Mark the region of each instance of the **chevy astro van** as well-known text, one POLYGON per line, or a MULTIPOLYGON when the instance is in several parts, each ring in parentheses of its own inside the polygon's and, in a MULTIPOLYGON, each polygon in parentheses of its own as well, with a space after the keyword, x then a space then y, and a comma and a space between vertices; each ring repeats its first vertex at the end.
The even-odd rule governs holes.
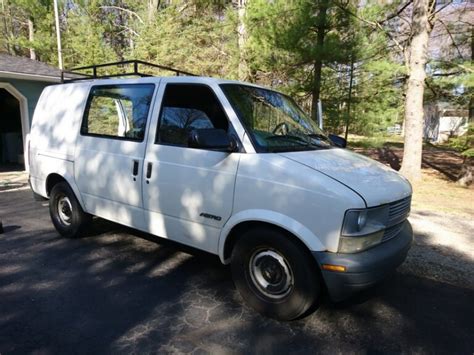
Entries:
POLYGON ((412 243, 412 230, 408 221, 412 191, 409 182, 397 172, 377 162, 336 145, 287 95, 252 84, 204 77, 179 76, 124 79, 91 79, 50 86, 44 89, 35 111, 28 143, 30 184, 34 193, 48 199, 52 223, 62 236, 72 238, 82 236, 93 215, 218 255, 223 264, 230 264, 235 285, 246 303, 262 314, 281 320, 292 320, 308 314, 325 291, 333 301, 340 301, 382 279, 403 262, 412 243))

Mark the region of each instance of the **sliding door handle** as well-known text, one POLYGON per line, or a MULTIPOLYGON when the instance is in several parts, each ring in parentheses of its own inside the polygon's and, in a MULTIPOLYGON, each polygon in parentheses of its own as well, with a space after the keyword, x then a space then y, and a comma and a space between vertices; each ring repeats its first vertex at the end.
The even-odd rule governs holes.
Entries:
POLYGON ((146 174, 146 178, 149 179, 151 178, 152 172, 152 163, 150 162, 148 162, 147 167, 146 174))
POLYGON ((139 168, 139 161, 135 160, 133 162, 133 167, 132 172, 133 176, 137 176, 139 168))

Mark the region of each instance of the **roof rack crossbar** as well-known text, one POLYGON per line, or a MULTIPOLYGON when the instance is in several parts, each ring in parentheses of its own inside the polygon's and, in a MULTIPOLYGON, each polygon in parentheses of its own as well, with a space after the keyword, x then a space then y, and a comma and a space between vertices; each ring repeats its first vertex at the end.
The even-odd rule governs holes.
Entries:
POLYGON ((61 76, 62 82, 69 82, 73 81, 115 77, 128 76, 135 76, 148 77, 153 75, 145 73, 139 71, 139 65, 142 65, 167 71, 171 71, 177 75, 196 76, 196 74, 166 66, 160 65, 139 60, 124 60, 126 61, 113 62, 73 68, 68 70, 63 70, 61 76), (116 74, 112 74, 98 75, 98 68, 110 67, 127 65, 129 64, 133 64, 133 72, 128 72, 116 74), (64 74, 80 75, 80 78, 65 78, 64 74), (80 71, 88 70, 92 69, 92 74, 83 73, 80 71))

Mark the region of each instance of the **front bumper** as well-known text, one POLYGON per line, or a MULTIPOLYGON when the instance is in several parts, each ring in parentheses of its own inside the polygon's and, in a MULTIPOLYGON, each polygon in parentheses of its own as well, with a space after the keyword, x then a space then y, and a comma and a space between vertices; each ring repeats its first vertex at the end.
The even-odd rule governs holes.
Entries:
POLYGON ((340 272, 321 270, 330 298, 334 301, 342 301, 354 293, 370 286, 381 280, 388 274, 399 266, 404 261, 411 246, 413 238, 413 233, 410 223, 406 221, 400 233, 395 237, 379 245, 365 251, 359 253, 349 254, 325 252, 312 252, 320 267, 322 264, 341 265, 346 267, 346 272, 340 272))

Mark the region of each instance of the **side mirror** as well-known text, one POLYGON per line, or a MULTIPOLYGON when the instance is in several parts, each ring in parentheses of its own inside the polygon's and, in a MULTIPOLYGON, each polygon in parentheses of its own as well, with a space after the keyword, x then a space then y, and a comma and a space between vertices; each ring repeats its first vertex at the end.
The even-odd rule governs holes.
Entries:
POLYGON ((228 135, 226 131, 222 129, 194 129, 189 133, 188 140, 188 146, 191 148, 196 148, 216 150, 221 151, 232 152, 236 151, 237 147, 236 141, 228 135))
POLYGON ((328 137, 337 147, 345 148, 347 146, 347 142, 346 139, 343 138, 333 134, 329 134, 328 137))

